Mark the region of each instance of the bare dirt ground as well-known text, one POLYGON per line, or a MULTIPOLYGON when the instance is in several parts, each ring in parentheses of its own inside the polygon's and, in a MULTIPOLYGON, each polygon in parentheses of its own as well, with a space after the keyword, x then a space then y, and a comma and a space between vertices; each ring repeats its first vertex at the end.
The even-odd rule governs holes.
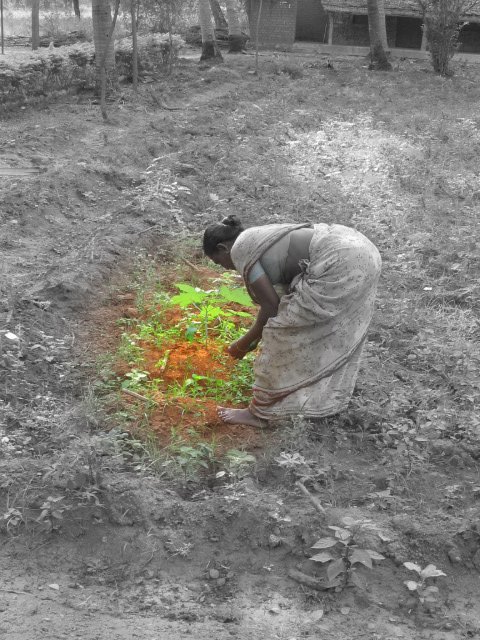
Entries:
POLYGON ((200 69, 192 59, 181 62, 171 77, 142 87, 137 99, 126 89, 109 104, 111 123, 104 124, 92 96, 81 95, 12 114, 1 122, 0 439, 0 636, 9 639, 69 638, 98 639, 222 638, 443 639, 475 638, 480 635, 480 544, 478 282, 480 268, 478 235, 480 134, 478 72, 465 66, 448 82, 432 75, 426 63, 402 62, 392 75, 370 75, 362 60, 334 60, 334 70, 314 55, 292 60, 278 56, 263 56, 261 79, 254 76, 251 56, 229 57, 221 68, 200 69), (230 212, 236 212, 248 223, 323 219, 357 226, 378 244, 384 259, 384 275, 364 366, 349 415, 312 425, 282 425, 257 454, 256 471, 235 483, 195 487, 185 495, 179 480, 154 473, 109 434, 92 391, 99 348, 115 325, 93 326, 99 307, 114 309, 148 255, 158 263, 175 261, 179 238, 196 246, 203 225, 230 212), (365 573, 367 589, 322 590, 322 566, 311 561, 312 545, 346 517, 371 520, 381 535, 366 532, 360 543, 386 557, 365 573), (403 582, 415 578, 402 564, 406 561, 439 567, 447 576, 437 579, 437 602, 421 605, 403 582), (324 515, 295 487, 295 480, 306 475, 309 487, 327 509, 324 515), (296 571, 321 581, 314 588, 294 579, 296 571), (277 462, 282 451, 290 466, 277 462))

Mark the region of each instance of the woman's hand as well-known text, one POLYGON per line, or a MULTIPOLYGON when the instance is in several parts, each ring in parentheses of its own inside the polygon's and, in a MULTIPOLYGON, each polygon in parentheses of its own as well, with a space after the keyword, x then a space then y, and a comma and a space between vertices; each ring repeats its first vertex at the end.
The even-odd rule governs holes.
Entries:
POLYGON ((245 346, 241 339, 239 339, 231 344, 227 349, 229 355, 236 359, 241 359, 253 348, 245 346))

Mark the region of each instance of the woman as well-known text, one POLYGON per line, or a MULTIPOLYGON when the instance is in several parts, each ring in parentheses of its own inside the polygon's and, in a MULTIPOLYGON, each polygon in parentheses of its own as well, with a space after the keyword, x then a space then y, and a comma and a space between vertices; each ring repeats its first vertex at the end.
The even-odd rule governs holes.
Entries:
POLYGON ((262 348, 254 364, 255 378, 252 401, 247 409, 219 408, 219 416, 227 423, 263 426, 266 421, 300 414, 306 417, 322 417, 335 414, 346 408, 353 391, 368 327, 373 315, 376 289, 381 267, 380 254, 374 245, 358 231, 341 225, 315 224, 271 224, 245 229, 236 216, 229 216, 222 221, 208 226, 203 237, 203 250, 211 260, 227 269, 235 269, 242 275, 250 296, 260 306, 256 320, 247 332, 229 347, 229 354, 240 360, 262 340, 262 348))

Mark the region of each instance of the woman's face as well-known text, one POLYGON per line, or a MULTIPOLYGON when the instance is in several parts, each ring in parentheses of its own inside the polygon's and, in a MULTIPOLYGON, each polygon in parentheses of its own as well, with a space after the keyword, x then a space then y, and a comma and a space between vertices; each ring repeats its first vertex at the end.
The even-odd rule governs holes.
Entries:
POLYGON ((225 269, 230 270, 234 270, 235 268, 230 253, 230 249, 223 244, 219 244, 216 251, 209 257, 215 264, 220 265, 225 269))

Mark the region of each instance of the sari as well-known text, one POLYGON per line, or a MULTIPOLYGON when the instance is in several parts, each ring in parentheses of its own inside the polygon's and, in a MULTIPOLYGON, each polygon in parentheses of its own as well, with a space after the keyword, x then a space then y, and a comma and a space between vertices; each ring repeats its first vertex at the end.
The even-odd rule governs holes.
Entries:
MULTIPOLYGON (((254 362, 255 379, 252 400, 249 406, 251 413, 261 419, 269 420, 298 415, 316 418, 337 414, 347 407, 353 392, 369 325, 373 315, 377 285, 381 268, 380 254, 374 244, 357 230, 341 225, 315 224, 308 259, 301 261, 302 272, 289 284, 288 293, 281 296, 277 315, 269 319, 263 330, 260 351, 254 362)), ((249 272, 266 250, 291 231, 311 225, 274 224, 249 228, 240 234, 232 247, 231 256, 236 269, 242 276, 251 296, 255 300, 249 287, 249 272)))

